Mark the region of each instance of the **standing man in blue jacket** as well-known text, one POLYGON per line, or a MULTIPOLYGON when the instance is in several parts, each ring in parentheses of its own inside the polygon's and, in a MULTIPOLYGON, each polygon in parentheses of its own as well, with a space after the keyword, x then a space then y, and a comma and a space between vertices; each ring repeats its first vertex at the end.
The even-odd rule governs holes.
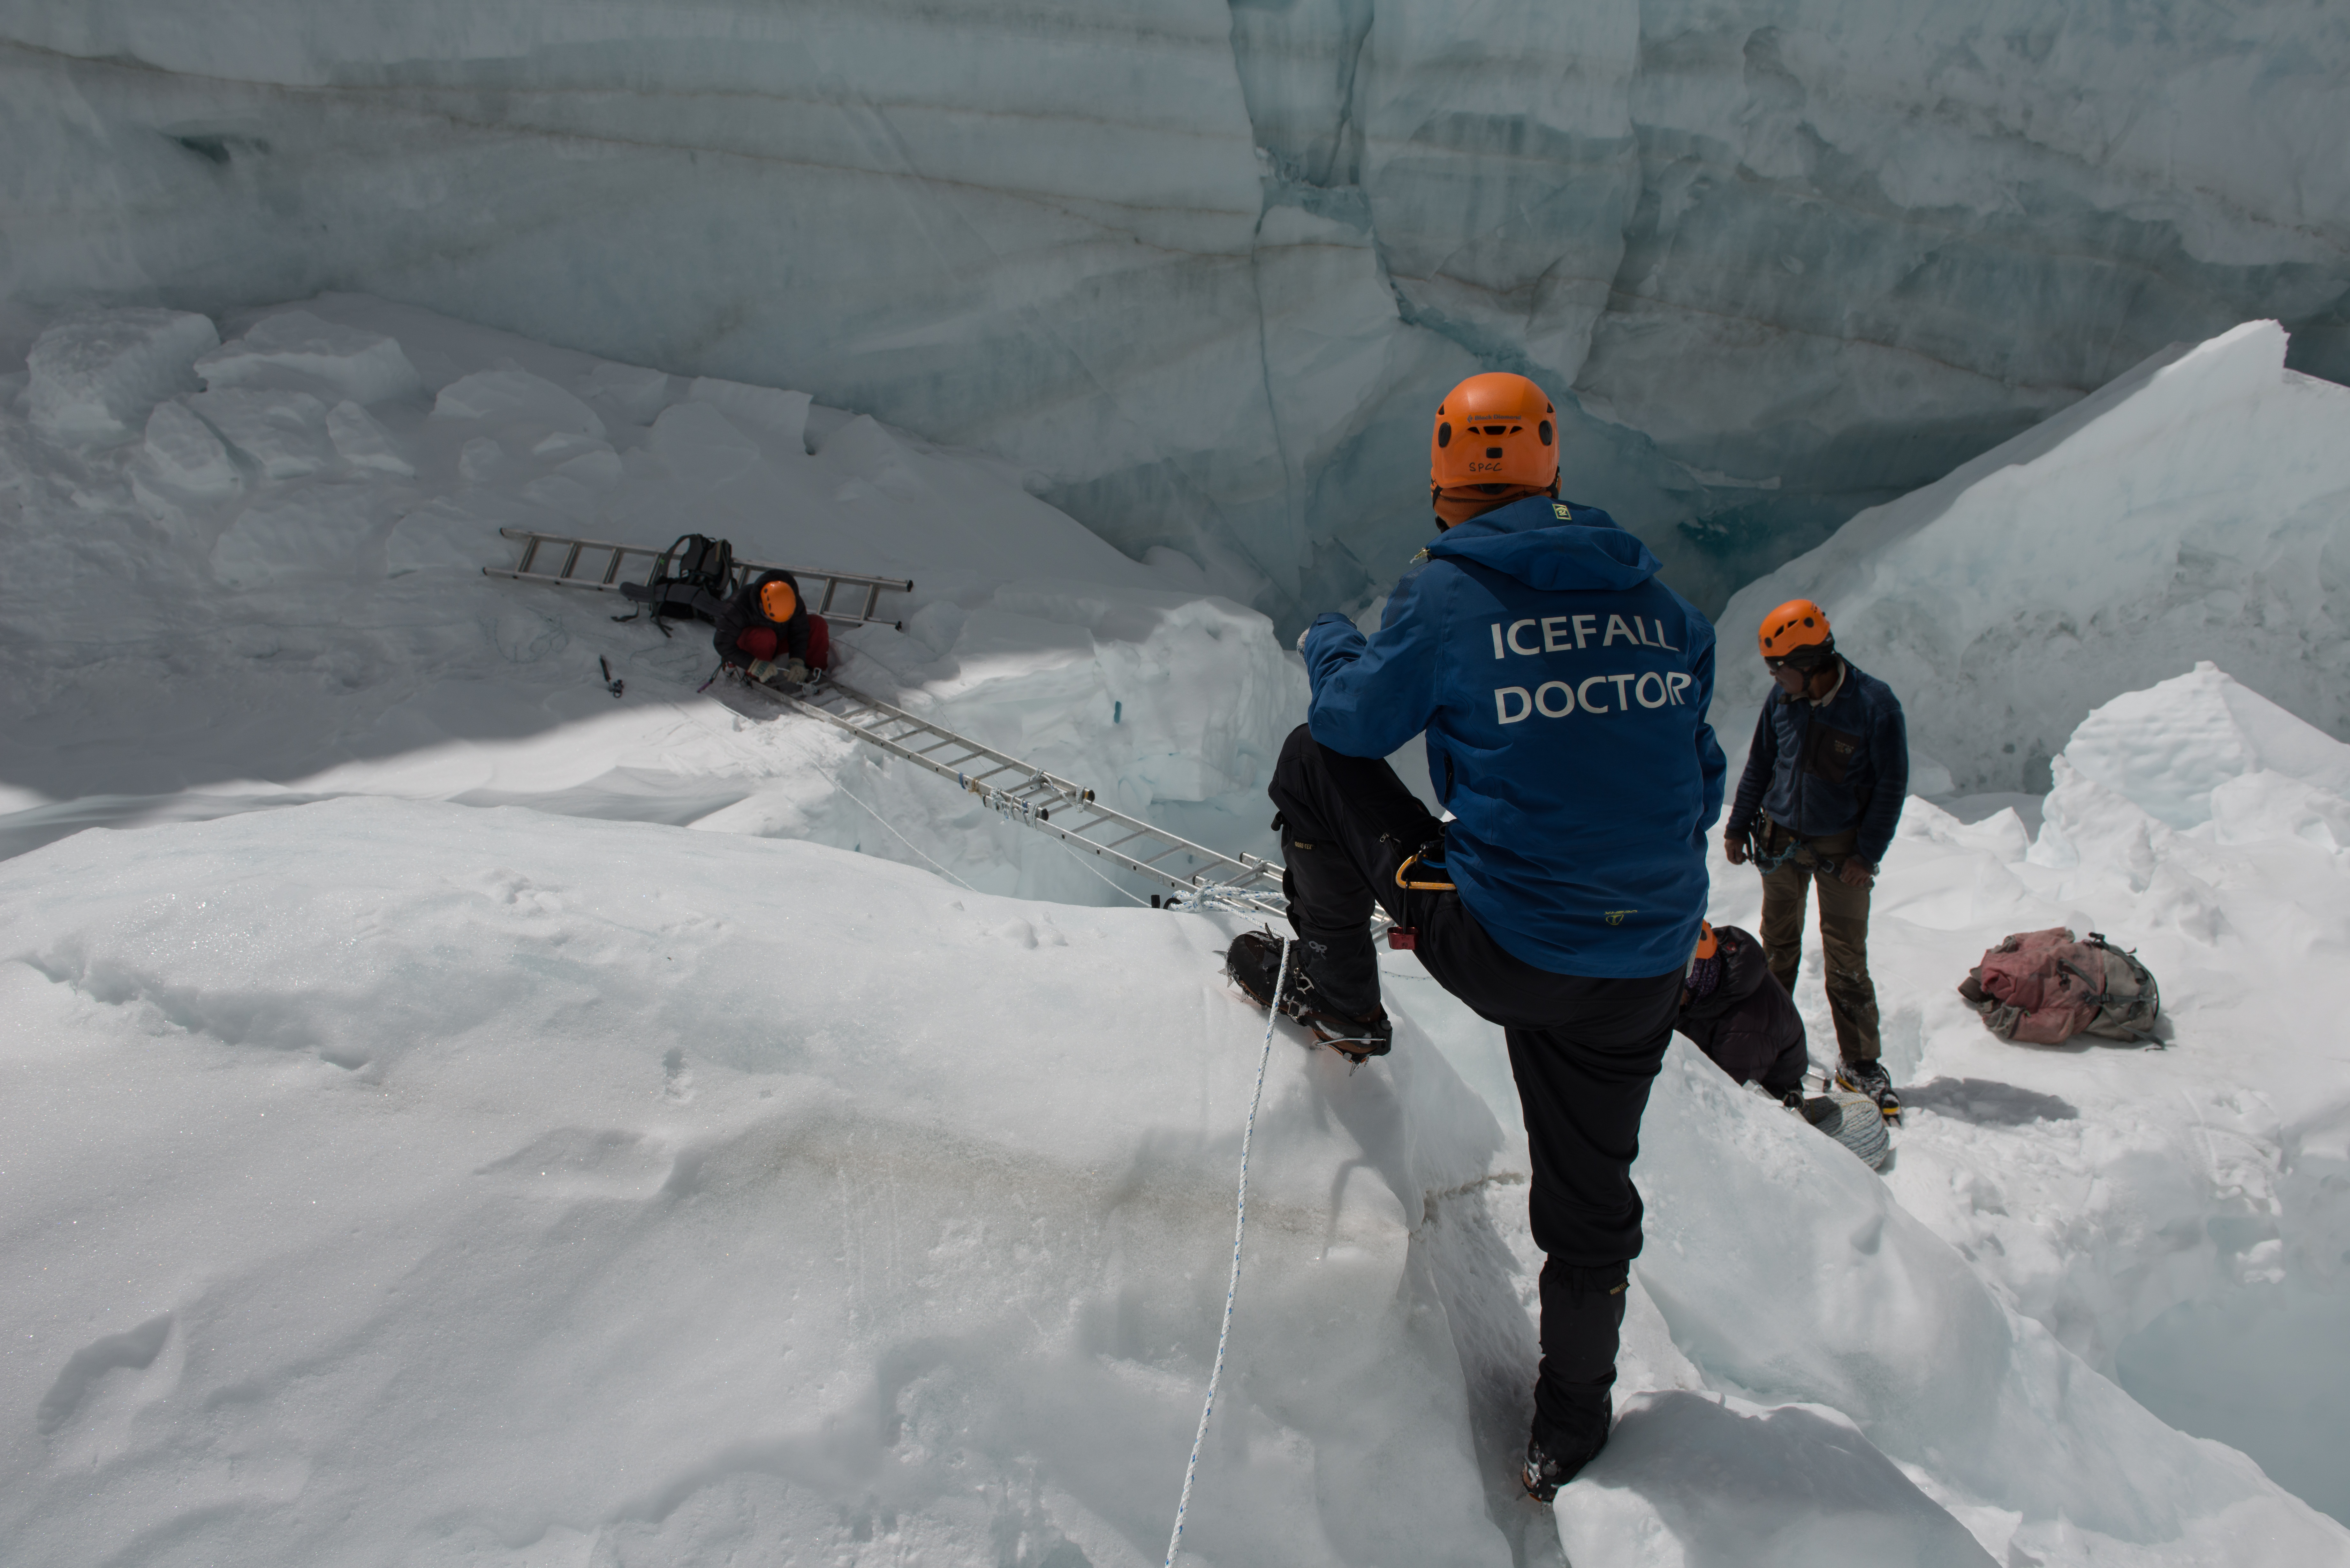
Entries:
POLYGON ((1269 787, 1283 831, 1294 945, 1289 982, 1274 996, 1283 944, 1261 933, 1242 937, 1227 957, 1235 981, 1358 1060, 1389 1048, 1368 921, 1377 904, 1437 981, 1505 1033, 1530 1143, 1532 1235, 1543 1251, 1541 1360, 1523 1481, 1545 1501, 1606 1443, 1629 1262, 1641 1249, 1641 1201, 1629 1176, 1645 1103, 1671 1033, 1709 894, 1703 840, 1721 806, 1726 763, 1706 720, 1715 671, 1713 628, 1658 578, 1659 561, 1602 511, 1558 500, 1555 411, 1537 385, 1520 376, 1487 373, 1462 382, 1439 406, 1431 443, 1431 495, 1440 531, 1388 597, 1379 631, 1367 639, 1343 615, 1323 614, 1300 639, 1314 691, 1307 722, 1289 736, 1269 787), (1423 732, 1432 787, 1451 817, 1440 823, 1404 787, 1384 758, 1423 732))
POLYGON ((1873 878, 1895 833, 1907 794, 1908 762, 1903 711, 1891 690, 1837 654, 1825 610, 1809 599, 1794 599, 1769 612, 1758 631, 1759 649, 1776 687, 1764 700, 1725 834, 1725 852, 1733 865, 1752 859, 1764 875, 1760 935, 1772 971, 1792 996, 1796 982, 1809 891, 1816 884, 1825 987, 1841 1059, 1836 1076, 1843 1088, 1872 1097, 1888 1119, 1898 1119, 1900 1102, 1880 1061, 1879 1012, 1866 953, 1873 878))

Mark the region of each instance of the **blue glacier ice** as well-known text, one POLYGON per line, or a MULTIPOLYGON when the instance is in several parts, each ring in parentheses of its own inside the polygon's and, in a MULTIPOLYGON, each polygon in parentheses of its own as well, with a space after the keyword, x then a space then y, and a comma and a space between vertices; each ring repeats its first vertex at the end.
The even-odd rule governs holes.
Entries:
POLYGON ((961 5, 434 0, 396 7, 251 0, 198 10, 146 0, 0 2, 0 334, 81 302, 218 311, 338 289, 374 293, 633 363, 784 387, 1014 462, 1028 485, 1138 557, 1158 545, 1191 556, 1212 585, 1287 620, 1378 591, 1426 531, 1419 453, 1428 408, 1454 378, 1483 367, 1524 369, 1562 397, 1570 492, 1615 511, 1660 551, 1676 583, 1709 607, 1869 505, 1932 480, 2163 348, 2271 317, 2293 332, 2296 369, 2350 379, 2350 169, 2340 156, 2350 25, 2340 7, 2126 0, 2098 8, 2018 0, 1988 9, 1847 0, 1448 5, 1383 0, 1032 0, 961 5))

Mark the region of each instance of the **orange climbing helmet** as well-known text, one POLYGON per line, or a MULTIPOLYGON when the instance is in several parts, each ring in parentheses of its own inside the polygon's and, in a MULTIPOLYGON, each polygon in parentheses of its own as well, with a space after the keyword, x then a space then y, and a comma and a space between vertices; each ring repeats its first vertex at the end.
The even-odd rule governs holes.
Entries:
POLYGON ((1502 487, 1545 490, 1556 481, 1559 472, 1555 405, 1530 379, 1504 371, 1474 375, 1457 385, 1439 406, 1431 437, 1431 486, 1439 493, 1475 489, 1498 493, 1502 487))
POLYGON ((765 584, 760 590, 759 602, 762 612, 772 621, 781 623, 788 621, 795 611, 798 602, 794 587, 788 583, 778 580, 765 584))
POLYGON ((1700 927, 1701 934, 1694 953, 1694 959, 1700 961, 1714 958, 1719 950, 1719 941, 1714 929, 1709 922, 1701 920, 1700 927))
POLYGON ((1828 616, 1816 603, 1806 598, 1795 598, 1778 606, 1764 616, 1758 629, 1759 652, 1768 664, 1791 660, 1800 669, 1818 664, 1834 653, 1834 641, 1828 616))

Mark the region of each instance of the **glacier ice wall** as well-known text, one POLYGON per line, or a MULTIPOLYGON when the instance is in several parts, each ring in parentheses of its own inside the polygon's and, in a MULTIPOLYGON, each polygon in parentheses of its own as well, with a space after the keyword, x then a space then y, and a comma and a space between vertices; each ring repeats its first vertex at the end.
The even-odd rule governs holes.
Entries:
POLYGON ((1580 401, 1565 430, 1572 493, 1618 512, 1703 603, 1815 542, 1855 510, 1930 480, 2164 348, 2261 316, 2287 324, 2301 369, 2350 375, 2350 171, 2338 156, 2350 23, 2332 6, 2012 0, 1991 8, 1792 0, 1728 9, 1680 0, 1460 7, 1408 0, 1029 0, 1021 5, 428 3, 328 8, 269 0, 195 12, 147 0, 0 0, 1 297, 37 310, 88 300, 211 310, 333 289, 366 290, 629 361, 806 389, 944 441, 988 449, 1128 552, 1184 550, 1219 587, 1289 618, 1385 582, 1426 529, 1419 457, 1427 407, 1451 379, 1480 367, 1523 369, 1580 401))
MULTIPOLYGON (((1967 462, 1934 484, 1854 517, 1828 541, 1738 591, 1719 618, 1723 659, 1714 721, 1727 734, 1745 734, 1770 688, 1752 640, 1768 607, 1799 596, 1817 599, 1833 618, 1839 648, 1902 698, 1913 752, 1940 763, 1960 790, 2045 792, 2054 758, 2095 706, 2212 659, 2297 717, 2338 739, 2350 735, 2350 389, 2285 369, 2286 340, 2275 322, 2251 322, 2199 345, 2160 352, 2044 423, 1967 462)), ((2230 748, 2206 737, 2214 756, 2230 748)))

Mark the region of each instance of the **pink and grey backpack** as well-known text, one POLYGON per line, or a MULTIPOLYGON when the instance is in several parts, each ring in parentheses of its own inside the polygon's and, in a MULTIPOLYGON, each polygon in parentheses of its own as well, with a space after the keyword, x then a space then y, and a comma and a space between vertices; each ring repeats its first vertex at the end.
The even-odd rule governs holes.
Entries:
POLYGON ((2152 975, 2132 952, 2113 947, 2101 933, 2092 932, 2082 941, 2062 927, 2010 936, 1987 953, 1958 990, 1996 1035, 2021 1043, 2055 1044, 2079 1033, 2131 1043, 2151 1043, 2159 1012, 2159 990, 2152 975))

